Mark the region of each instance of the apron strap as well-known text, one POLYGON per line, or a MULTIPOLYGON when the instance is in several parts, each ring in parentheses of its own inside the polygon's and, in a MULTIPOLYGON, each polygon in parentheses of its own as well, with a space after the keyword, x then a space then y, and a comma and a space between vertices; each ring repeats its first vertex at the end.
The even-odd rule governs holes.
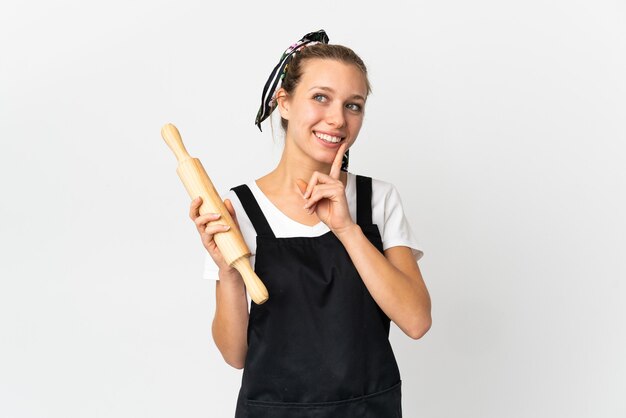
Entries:
POLYGON ((235 192, 241 202, 243 207, 258 235, 268 237, 275 238, 275 235, 272 230, 256 199, 247 185, 244 184, 230 189, 235 192))
POLYGON ((356 180, 357 216, 357 224, 362 225, 372 225, 372 181, 371 177, 368 177, 357 175, 356 180))
MULTIPOLYGON (((232 189, 237 195, 243 207, 258 235, 276 238, 272 230, 256 199, 247 185, 243 184, 232 189)), ((357 175, 356 180, 357 216, 357 223, 360 225, 372 225, 372 179, 368 177, 357 175)))

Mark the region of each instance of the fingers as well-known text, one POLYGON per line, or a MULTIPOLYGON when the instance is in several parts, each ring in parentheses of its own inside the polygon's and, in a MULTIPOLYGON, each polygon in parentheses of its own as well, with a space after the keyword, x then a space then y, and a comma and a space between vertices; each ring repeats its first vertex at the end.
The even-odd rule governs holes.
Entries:
POLYGON ((308 199, 313 188, 317 183, 317 178, 321 173, 317 172, 314 172, 309 181, 307 185, 306 189, 303 194, 304 199, 308 199))
POLYGON ((213 222, 220 218, 221 214, 211 213, 207 213, 196 218, 194 222, 201 237, 201 241, 206 248, 213 256, 217 248, 214 239, 215 235, 229 230, 231 226, 213 222))
POLYGON ((194 222, 198 228, 202 230, 201 233, 206 228, 206 224, 210 222, 214 221, 220 218, 222 216, 218 213, 206 213, 206 214, 198 216, 194 219, 194 222))
MULTIPOLYGON (((206 226, 207 223, 218 219, 222 216, 218 213, 206 213, 200 216, 199 210, 202 205, 203 201, 201 196, 199 196, 192 200, 190 206, 189 216, 194 222, 198 228, 201 233, 204 229, 203 227, 201 232, 199 228, 206 226)), ((238 225, 235 211, 230 200, 226 199, 224 202, 225 206, 236 225, 238 225)))
POLYGON ((347 146, 344 142, 339 148, 332 164, 330 174, 328 175, 315 171, 307 184, 305 181, 299 178, 295 181, 302 194, 305 199, 309 198, 313 188, 319 183, 329 183, 338 182, 340 177, 342 161, 347 146))
MULTIPOLYGON (((213 222, 221 218, 221 213, 206 213, 202 215, 199 214, 199 210, 202 204, 202 197, 200 196, 191 202, 189 215, 195 224, 198 231, 202 236, 202 239, 205 244, 212 241, 212 236, 217 233, 226 231, 230 229, 230 226, 213 222)), ((226 207, 236 223, 236 217, 231 203, 228 199, 225 203, 226 207)))
POLYGON ((225 205, 231 216, 234 217, 236 216, 234 209, 230 200, 231 199, 226 199, 224 202, 225 205))
POLYGON ((231 226, 220 224, 210 224, 212 225, 207 225, 204 230, 204 234, 212 235, 229 230, 231 226))
POLYGON ((325 184, 330 183, 339 182, 343 157, 344 153, 347 148, 347 144, 343 143, 338 149, 331 167, 330 173, 327 175, 317 171, 314 172, 308 183, 306 183, 303 179, 297 178, 296 183, 302 194, 305 199, 309 198, 313 188, 319 183, 325 184))
POLYGON ((232 202, 228 199, 227 198, 224 202, 226 208, 231 216, 233 220, 237 226, 238 228, 238 222, 237 218, 236 213, 233 206, 232 207, 232 202))
POLYGON ((341 171, 342 161, 344 153, 347 148, 347 144, 343 143, 339 148, 336 155, 332 165, 331 170, 329 174, 331 178, 335 179, 339 179, 341 171))
POLYGON ((302 195, 304 195, 307 190, 307 184, 303 179, 299 178, 296 181, 296 185, 297 185, 302 195))
POLYGON ((199 216, 199 209, 202 204, 202 198, 203 197, 199 196, 197 198, 193 199, 190 205, 189 217, 193 220, 195 220, 195 218, 199 216))
POLYGON ((320 184, 316 185, 310 195, 304 208, 310 212, 315 209, 314 207, 320 200, 324 199, 328 199, 332 201, 337 201, 339 196, 344 193, 345 193, 343 185, 340 181, 337 185, 336 183, 330 184, 320 184))
POLYGON ((201 240, 204 246, 209 253, 218 265, 223 261, 222 255, 217 246, 214 237, 218 234, 227 231, 230 227, 227 225, 215 224, 211 224, 206 226, 200 234, 201 240))
POLYGON ((315 187, 319 184, 327 184, 342 183, 337 179, 335 179, 330 176, 317 171, 313 173, 313 174, 308 184, 305 192, 303 197, 307 200, 310 196, 314 187, 315 187))
MULTIPOLYGON (((312 176, 303 195, 307 202, 304 208, 307 212, 309 214, 313 213, 316 209, 317 203, 324 198, 329 198, 334 201, 339 194, 340 193, 345 193, 343 184, 340 180, 332 178, 328 175, 315 171, 312 176), (337 190, 334 192, 330 192, 330 190, 337 190)), ((299 188, 302 184, 298 183, 299 188)))
POLYGON ((196 227, 202 242, 207 251, 220 268, 230 268, 226 263, 221 252, 214 239, 216 235, 230 230, 232 224, 228 217, 232 219, 238 227, 235 211, 232 204, 228 199, 224 202, 227 212, 220 210, 221 213, 214 213, 212 212, 200 214, 200 209, 204 200, 199 196, 191 201, 189 215, 196 227), (227 222, 228 225, 222 224, 227 222))

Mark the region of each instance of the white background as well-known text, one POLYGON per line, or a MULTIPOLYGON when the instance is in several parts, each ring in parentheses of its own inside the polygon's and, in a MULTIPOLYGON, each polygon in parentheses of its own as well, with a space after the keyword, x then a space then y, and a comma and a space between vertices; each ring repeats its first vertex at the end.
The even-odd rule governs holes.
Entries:
POLYGON ((306 33, 324 27, 333 43, 347 44, 358 52, 369 67, 373 87, 362 132, 351 154, 351 170, 395 183, 425 254, 420 264, 433 301, 433 328, 420 340, 412 341, 393 326, 391 337, 404 379, 403 402, 406 418, 626 417, 626 298, 625 277, 626 4, 622 1, 469 1, 405 2, 273 1, 220 3, 160 0, 92 2, 88 1, 4 1, 0 7, 0 416, 8 418, 232 417, 241 373, 225 364, 211 339, 210 330, 214 307, 214 283, 201 279, 204 250, 188 217, 189 200, 175 172, 177 162, 158 134, 164 122, 177 124, 191 154, 201 159, 220 191, 270 171, 281 152, 280 139, 272 140, 269 126, 261 135, 253 124, 265 79, 285 48, 306 33))

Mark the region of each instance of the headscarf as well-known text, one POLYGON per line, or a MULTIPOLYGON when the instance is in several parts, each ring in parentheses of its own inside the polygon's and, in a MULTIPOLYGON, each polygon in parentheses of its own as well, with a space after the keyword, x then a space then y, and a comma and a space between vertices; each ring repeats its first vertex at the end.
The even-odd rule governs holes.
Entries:
MULTIPOLYGON (((318 31, 309 33, 305 35, 297 42, 289 46, 282 55, 278 63, 272 71, 264 87, 261 100, 261 105, 257 113, 255 121, 256 126, 262 131, 261 124, 264 120, 268 118, 276 107, 276 92, 281 88, 282 82, 287 72, 289 63, 299 51, 308 46, 314 45, 319 43, 328 44, 329 38, 323 29, 318 31)), ((350 152, 346 151, 343 157, 341 170, 347 172, 350 152)))

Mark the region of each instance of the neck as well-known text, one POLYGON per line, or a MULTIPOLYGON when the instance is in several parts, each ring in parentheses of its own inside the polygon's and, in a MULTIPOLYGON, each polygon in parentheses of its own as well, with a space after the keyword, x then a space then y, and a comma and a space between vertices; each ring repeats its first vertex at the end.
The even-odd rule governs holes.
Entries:
MULTIPOLYGON (((330 173, 331 164, 326 164, 309 158, 306 154, 294 152, 287 140, 280 160, 276 168, 261 179, 260 179, 267 188, 271 187, 272 190, 293 191, 300 192, 296 184, 296 179, 301 179, 308 183, 314 172, 317 171, 326 174, 330 173)), ((345 186, 347 179, 347 173, 341 170, 340 175, 340 179, 345 186)))

